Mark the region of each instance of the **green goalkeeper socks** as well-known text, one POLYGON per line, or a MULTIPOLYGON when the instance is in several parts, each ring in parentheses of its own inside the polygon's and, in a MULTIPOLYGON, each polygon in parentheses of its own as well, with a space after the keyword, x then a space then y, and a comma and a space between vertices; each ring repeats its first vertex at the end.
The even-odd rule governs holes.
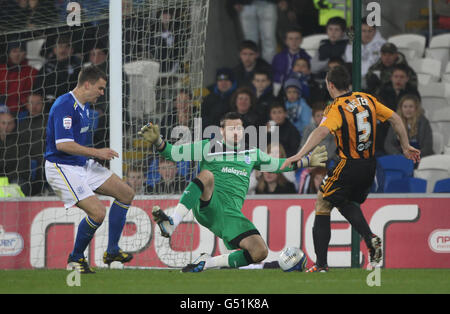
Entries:
POLYGON ((237 268, 249 265, 253 263, 253 262, 249 253, 245 250, 239 250, 232 253, 228 255, 228 261, 229 267, 233 268, 237 268))
POLYGON ((203 192, 203 185, 201 181, 199 179, 195 178, 195 179, 191 181, 183 193, 179 202, 180 203, 184 205, 187 209, 192 210, 197 204, 198 203, 203 192))

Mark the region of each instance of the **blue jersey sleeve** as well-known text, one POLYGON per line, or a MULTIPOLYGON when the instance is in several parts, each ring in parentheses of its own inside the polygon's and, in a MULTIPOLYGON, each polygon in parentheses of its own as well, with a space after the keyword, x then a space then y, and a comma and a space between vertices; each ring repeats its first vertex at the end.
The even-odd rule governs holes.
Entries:
POLYGON ((54 118, 53 122, 54 124, 55 140, 55 144, 63 142, 74 141, 73 120, 75 112, 71 107, 67 106, 58 106, 58 108, 55 108, 54 114, 54 118))

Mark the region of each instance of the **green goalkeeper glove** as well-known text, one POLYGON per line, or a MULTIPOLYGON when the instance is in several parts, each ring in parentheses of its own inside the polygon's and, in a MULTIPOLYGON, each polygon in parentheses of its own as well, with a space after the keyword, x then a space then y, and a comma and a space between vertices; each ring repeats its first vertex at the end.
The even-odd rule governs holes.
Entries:
POLYGON ((300 168, 309 167, 326 167, 326 162, 328 158, 327 155, 326 147, 324 146, 317 146, 309 155, 304 157, 299 161, 298 165, 300 168))
POLYGON ((154 145, 158 148, 162 145, 163 141, 160 136, 159 126, 150 122, 141 128, 141 129, 138 133, 139 135, 143 137, 144 140, 154 145))

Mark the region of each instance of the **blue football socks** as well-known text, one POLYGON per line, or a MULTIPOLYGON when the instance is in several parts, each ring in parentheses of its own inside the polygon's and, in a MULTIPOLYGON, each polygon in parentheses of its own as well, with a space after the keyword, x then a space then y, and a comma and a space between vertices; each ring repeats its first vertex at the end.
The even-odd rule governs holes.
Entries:
POLYGON ((115 200, 112 205, 109 212, 109 228, 107 254, 117 254, 119 251, 119 247, 118 243, 120 239, 123 229, 125 225, 127 212, 130 206, 131 205, 124 204, 116 200, 115 200))
POLYGON ((89 244, 96 231, 101 224, 96 222, 87 215, 80 223, 78 229, 76 238, 74 248, 71 254, 72 258, 76 260, 81 259, 79 258, 84 258, 84 252, 89 244))

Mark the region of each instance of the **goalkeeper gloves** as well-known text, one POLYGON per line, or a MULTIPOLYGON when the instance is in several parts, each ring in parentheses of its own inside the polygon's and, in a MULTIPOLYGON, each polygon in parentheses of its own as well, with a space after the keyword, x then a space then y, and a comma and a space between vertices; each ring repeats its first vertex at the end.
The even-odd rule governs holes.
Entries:
POLYGON ((154 145, 158 148, 163 144, 163 141, 160 135, 160 133, 158 125, 154 124, 151 123, 151 122, 142 127, 138 134, 143 137, 144 140, 154 145))
POLYGON ((311 153, 304 157, 300 160, 298 165, 300 168, 311 167, 326 167, 326 162, 328 158, 327 155, 326 147, 324 146, 317 146, 311 153))

